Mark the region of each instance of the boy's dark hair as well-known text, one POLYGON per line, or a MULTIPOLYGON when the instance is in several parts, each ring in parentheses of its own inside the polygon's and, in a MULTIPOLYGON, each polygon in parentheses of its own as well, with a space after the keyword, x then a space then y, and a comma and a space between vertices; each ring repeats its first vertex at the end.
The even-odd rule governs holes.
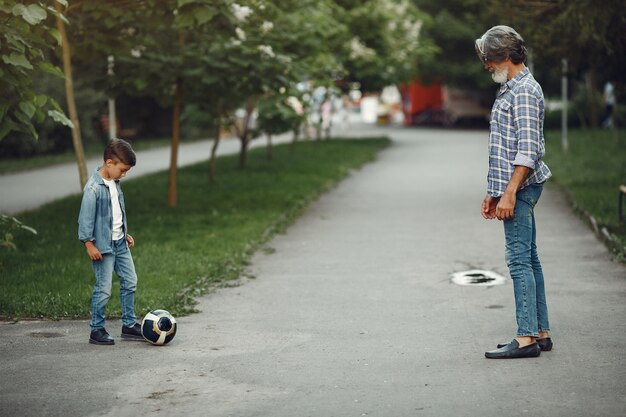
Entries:
POLYGON ((116 138, 109 140, 104 150, 104 161, 110 159, 119 161, 132 167, 136 165, 136 156, 130 144, 124 140, 116 138))

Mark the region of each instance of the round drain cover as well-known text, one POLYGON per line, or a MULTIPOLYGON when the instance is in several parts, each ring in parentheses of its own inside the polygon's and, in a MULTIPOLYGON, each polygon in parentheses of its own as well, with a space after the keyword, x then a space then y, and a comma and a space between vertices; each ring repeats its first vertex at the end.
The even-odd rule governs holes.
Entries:
POLYGON ((458 285, 468 285, 487 286, 500 285, 506 283, 506 278, 492 271, 475 269, 466 271, 456 272, 451 275, 451 282, 458 285))

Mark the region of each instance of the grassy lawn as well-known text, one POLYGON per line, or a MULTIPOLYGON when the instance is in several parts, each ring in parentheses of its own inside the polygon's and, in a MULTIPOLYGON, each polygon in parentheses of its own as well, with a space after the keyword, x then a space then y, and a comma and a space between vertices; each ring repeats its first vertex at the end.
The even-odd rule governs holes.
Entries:
MULTIPOLYGON (((251 150, 247 170, 237 170, 237 155, 218 157, 218 184, 211 186, 207 182, 207 163, 180 169, 178 175, 178 207, 170 210, 166 204, 167 173, 163 172, 134 179, 131 172, 123 182, 130 232, 136 240, 133 256, 139 278, 135 309, 140 316, 154 308, 164 308, 177 315, 193 311, 194 297, 204 292, 217 282, 237 278, 243 271, 249 257, 275 233, 283 231, 310 202, 355 169, 372 160, 390 141, 384 138, 363 140, 339 140, 299 143, 292 152, 287 145, 274 147, 274 161, 266 161, 264 149, 251 150)), ((10 251, 0 247, 0 317, 88 317, 90 299, 94 277, 84 248, 77 240, 77 220, 81 196, 76 195, 17 216, 24 223, 39 231, 36 236, 23 232, 16 236, 17 251, 10 251)), ((108 306, 108 315, 120 315, 118 282, 114 279, 113 295, 108 306)), ((267 248, 268 256, 280 256, 267 248)))
POLYGON ((568 153, 563 152, 560 145, 561 135, 560 131, 546 131, 546 143, 547 151, 545 159, 553 173, 555 182, 564 188, 578 208, 593 215, 600 227, 604 226, 621 241, 622 246, 626 245, 626 226, 618 221, 618 188, 620 184, 626 184, 626 142, 623 129, 617 139, 611 130, 573 130, 568 133, 570 148, 568 153))

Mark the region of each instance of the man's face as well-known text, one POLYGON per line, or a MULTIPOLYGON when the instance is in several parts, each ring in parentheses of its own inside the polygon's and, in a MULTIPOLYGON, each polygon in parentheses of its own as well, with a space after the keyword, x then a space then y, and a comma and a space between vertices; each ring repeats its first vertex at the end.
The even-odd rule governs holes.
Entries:
POLYGON ((498 63, 491 61, 486 61, 484 65, 485 69, 489 70, 491 73, 493 81, 500 84, 505 83, 508 79, 508 67, 502 63, 498 63))

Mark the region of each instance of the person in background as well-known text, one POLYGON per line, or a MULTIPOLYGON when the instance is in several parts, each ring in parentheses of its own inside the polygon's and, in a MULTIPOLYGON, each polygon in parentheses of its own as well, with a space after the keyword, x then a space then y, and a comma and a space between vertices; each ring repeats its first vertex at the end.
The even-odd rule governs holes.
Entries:
POLYGON ((606 128, 611 128, 613 125, 613 113, 615 105, 615 90, 614 83, 610 81, 605 83, 603 95, 603 99, 605 107, 605 113, 604 111, 602 126, 606 128))

